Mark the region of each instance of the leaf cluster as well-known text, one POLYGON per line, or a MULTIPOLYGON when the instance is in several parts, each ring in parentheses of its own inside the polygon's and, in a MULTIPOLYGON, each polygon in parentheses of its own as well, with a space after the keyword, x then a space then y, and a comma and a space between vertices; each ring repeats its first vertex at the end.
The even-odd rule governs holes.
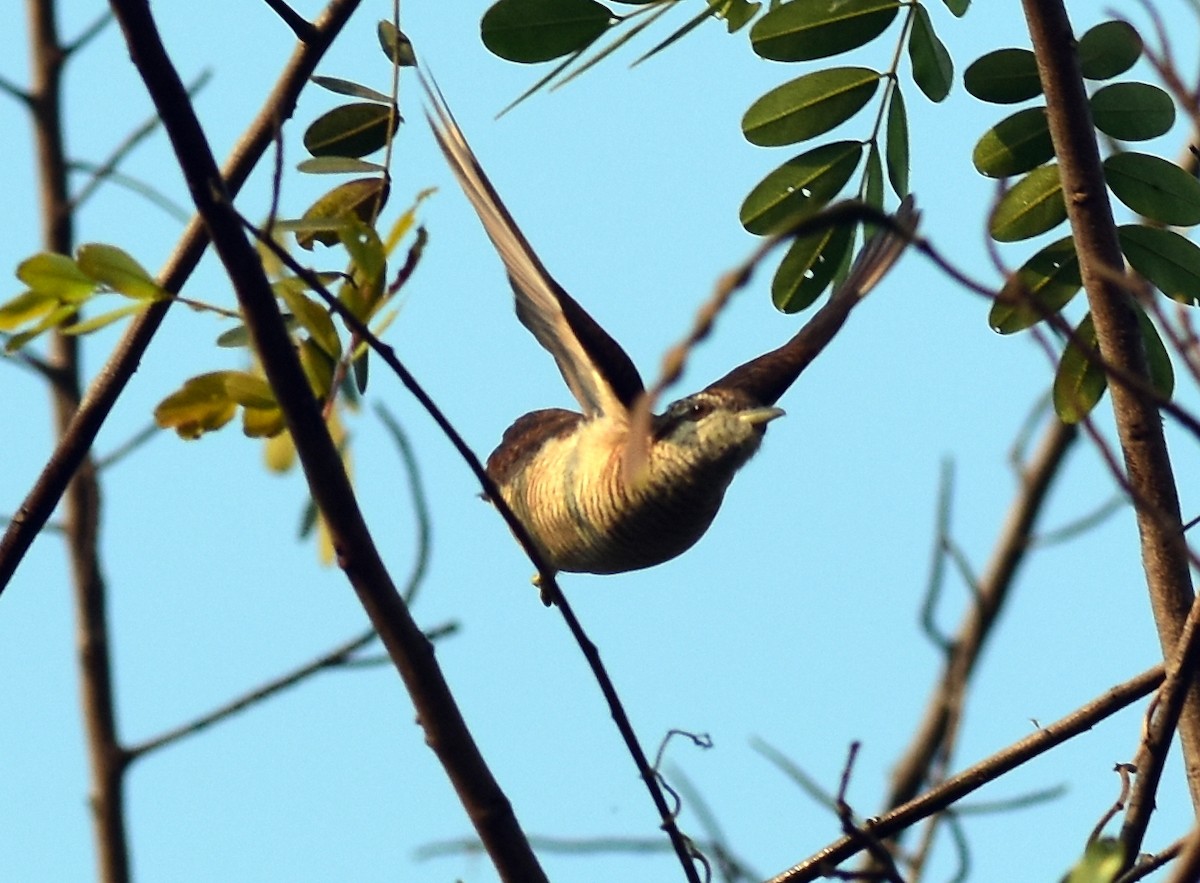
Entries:
MULTIPOLYGON (((420 260, 426 236, 417 223, 417 209, 429 191, 421 193, 383 233, 376 227, 390 190, 389 160, 392 141, 402 121, 395 100, 398 67, 415 63, 410 43, 392 23, 384 21, 377 26, 380 45, 394 68, 391 95, 344 79, 314 75, 313 82, 330 92, 354 99, 323 114, 307 128, 302 139, 309 156, 297 166, 303 173, 359 175, 326 191, 296 219, 276 219, 273 212, 260 234, 259 253, 310 387, 324 407, 326 419, 344 457, 349 461, 341 408, 355 408, 369 381, 369 349, 359 336, 337 320, 325 297, 335 298, 340 308, 379 335, 398 314, 392 303, 420 260), (290 234, 301 249, 313 251, 317 242, 336 250, 342 269, 305 269, 288 256, 284 239, 290 234), (389 272, 389 259, 403 241, 409 243, 401 268, 389 272), (381 163, 366 159, 384 150, 381 163)), ((110 244, 81 245, 73 255, 37 253, 20 264, 16 274, 28 289, 0 306, 0 332, 7 332, 6 352, 15 352, 49 329, 84 335, 145 310, 158 301, 175 298, 197 309, 240 320, 239 312, 183 298, 164 289, 130 254, 110 244), (130 302, 83 320, 79 313, 101 296, 119 295, 130 302)), ((210 370, 189 378, 157 405, 153 416, 160 427, 173 429, 181 438, 194 439, 229 424, 240 413, 244 435, 266 439, 266 465, 277 472, 292 466, 296 453, 276 396, 252 353, 247 368, 210 370)), ((240 322, 217 337, 218 347, 249 349, 252 343, 248 329, 240 322)), ((317 524, 315 507, 308 506, 303 532, 317 524)))
MULTIPOLYGON (((299 218, 269 221, 264 232, 276 245, 259 249, 309 384, 331 418, 337 401, 354 404, 369 382, 369 349, 357 336, 336 322, 332 310, 314 289, 332 292, 344 310, 379 334, 396 318, 396 309, 385 309, 406 281, 422 252, 425 232, 418 228, 401 273, 389 278, 388 261, 395 248, 415 228, 417 207, 427 194, 423 192, 383 235, 375 225, 391 190, 387 162, 370 162, 364 157, 389 148, 402 120, 392 96, 355 82, 316 75, 312 82, 334 93, 358 99, 324 113, 306 128, 302 141, 310 156, 296 167, 311 174, 373 173, 335 186, 313 202, 299 218), (285 233, 292 233, 299 248, 312 251, 317 243, 343 251, 347 262, 341 271, 291 272, 279 259, 285 233)), ((256 365, 247 371, 212 371, 191 378, 159 404, 154 415, 160 426, 172 428, 183 438, 194 438, 227 425, 241 409, 243 432, 248 436, 282 440, 268 447, 268 463, 277 470, 289 467, 292 456, 282 412, 271 389, 256 365)), ((379 40, 386 55, 396 66, 413 64, 412 48, 402 33, 386 20, 379 25, 379 40)), ((240 325, 221 334, 216 343, 225 347, 246 347, 251 343, 246 327, 240 325)))
MULTIPOLYGON (((939 103, 950 93, 954 67, 924 5, 893 0, 812 0, 764 5, 737 0, 708 0, 702 12, 641 57, 639 61, 665 48, 708 17, 723 18, 732 34, 754 21, 748 32, 751 49, 763 59, 788 63, 812 62, 860 49, 886 33, 898 19, 902 22, 891 64, 882 70, 859 66, 828 67, 799 76, 761 96, 746 112, 741 123, 745 139, 758 146, 789 146, 817 139, 851 119, 880 94, 875 119, 864 138, 825 141, 790 158, 755 185, 742 203, 739 220, 750 233, 765 236, 784 231, 847 193, 881 210, 885 196, 884 174, 897 198, 908 195, 909 149, 907 114, 897 72, 898 61, 906 47, 915 85, 929 99, 939 103)), ((481 24, 483 42, 497 56, 525 64, 568 58, 526 94, 530 94, 562 72, 607 33, 625 24, 631 25, 623 37, 570 75, 577 75, 675 5, 676 0, 649 0, 625 16, 595 0, 500 0, 487 10, 481 24)), ((779 309, 790 312, 807 308, 833 282, 847 273, 858 230, 853 226, 824 228, 796 238, 783 258, 772 283, 772 299, 779 309)), ((944 0, 953 15, 965 14, 967 0, 944 0)))
POLYGON ((80 335, 96 331, 123 318, 141 313, 155 302, 171 297, 131 255, 117 247, 98 243, 80 245, 73 257, 49 252, 36 254, 20 263, 15 274, 29 289, 0 305, 0 331, 13 332, 6 342, 5 351, 11 355, 45 332, 55 328, 65 334, 80 335), (132 302, 86 319, 77 318, 80 311, 99 296, 116 294, 132 302))
MULTIPOLYGON (((1143 222, 1118 227, 1120 248, 1131 267, 1161 292, 1180 303, 1195 304, 1200 296, 1200 248, 1167 226, 1190 226, 1200 223, 1200 182, 1170 160, 1128 149, 1120 142, 1141 142, 1166 134, 1175 122, 1175 107, 1170 95, 1156 86, 1139 82, 1105 82, 1128 72, 1142 55, 1143 41, 1135 29, 1123 20, 1098 23, 1080 38, 1078 48, 1081 74, 1098 85, 1089 98, 1091 116, 1099 137, 1112 146, 1103 166, 1107 188, 1118 201, 1142 217, 1143 222)), ((1066 208, 1044 104, 1020 109, 1001 120, 977 141, 972 160, 980 174, 995 179, 1017 178, 1001 197, 990 220, 989 231, 996 242, 1024 241, 1054 229, 1067 219, 1066 208)), ((1010 276, 992 307, 988 323, 999 333, 1008 334, 1027 329, 1060 312, 1083 286, 1073 241, 1069 235, 1041 248, 1010 276)), ((1070 423, 1084 418, 1101 398, 1107 386, 1104 370, 1094 355, 1096 340, 1090 317, 1085 314, 1063 352, 1055 377, 1054 402, 1059 416, 1070 423)), ((984 55, 965 70, 964 87, 977 99, 1000 105, 1020 104, 1041 97, 1042 91, 1033 52, 1020 48, 1005 48, 984 55)), ((1168 398, 1174 385, 1172 364, 1157 329, 1135 301, 1154 388, 1168 398)))

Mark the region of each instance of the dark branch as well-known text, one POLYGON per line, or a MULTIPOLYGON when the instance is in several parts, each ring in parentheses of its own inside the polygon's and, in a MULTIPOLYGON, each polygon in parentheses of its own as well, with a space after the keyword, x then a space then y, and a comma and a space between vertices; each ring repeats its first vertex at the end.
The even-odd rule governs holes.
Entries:
MULTIPOLYGON (((1163 681, 1163 668, 1157 666, 1115 687, 1068 715, 1038 730, 1029 736, 970 767, 903 805, 872 821, 866 828, 878 838, 887 838, 944 809, 991 781, 1087 730, 1156 689, 1163 681)), ((843 838, 822 849, 806 860, 770 879, 769 883, 803 883, 817 879, 861 850, 861 844, 850 838, 843 838)))
POLYGON ((314 26, 293 10, 282 0, 265 0, 266 4, 280 17, 302 43, 308 43, 317 37, 314 26))

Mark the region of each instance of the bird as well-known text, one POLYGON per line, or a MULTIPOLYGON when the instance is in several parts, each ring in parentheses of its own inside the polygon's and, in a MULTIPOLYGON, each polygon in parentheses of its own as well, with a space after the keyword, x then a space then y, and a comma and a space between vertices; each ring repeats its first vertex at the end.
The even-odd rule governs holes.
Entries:
POLYGON ((759 450, 768 424, 785 413, 775 404, 840 327, 852 309, 894 264, 916 227, 919 215, 910 196, 900 205, 893 228, 880 229, 865 246, 843 282, 803 328, 784 345, 744 363, 701 390, 675 401, 649 420, 646 437, 635 438, 634 411, 645 391, 641 376, 627 352, 550 275, 505 206, 436 87, 422 77, 428 103, 426 115, 436 141, 506 269, 514 295, 517 317, 552 357, 580 409, 544 408, 520 416, 506 431, 485 464, 487 474, 553 573, 614 574, 654 567, 687 551, 704 535, 715 518, 734 475, 759 450), (622 465, 630 444, 640 444, 644 461, 634 477, 622 465))

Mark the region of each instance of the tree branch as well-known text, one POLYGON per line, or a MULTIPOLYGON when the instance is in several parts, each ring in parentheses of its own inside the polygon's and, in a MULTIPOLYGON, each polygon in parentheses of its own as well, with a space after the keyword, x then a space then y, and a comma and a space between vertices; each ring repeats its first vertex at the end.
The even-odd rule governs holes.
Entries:
MULTIPOLYGON (((1135 308, 1122 283, 1124 264, 1107 195, 1087 94, 1079 70, 1075 39, 1062 0, 1022 0, 1047 104, 1047 117, 1062 180, 1062 188, 1102 360, 1141 379, 1150 378, 1135 308)), ((1109 392, 1141 537, 1143 565, 1164 659, 1168 659, 1177 645, 1194 598, 1175 481, 1156 402, 1123 384, 1111 384, 1109 392)), ((1192 682, 1179 722, 1185 768, 1193 805, 1200 808, 1200 685, 1192 682)))
MULTIPOLYGON (((82 710, 89 766, 89 802, 99 877, 107 883, 124 883, 130 876, 123 787, 127 758, 118 739, 107 614, 107 591, 98 549, 101 491, 95 464, 85 452, 65 492, 64 531, 71 575, 82 710)), ((59 36, 55 0, 30 0, 27 7, 32 48, 33 73, 30 93, 37 158, 42 243, 45 250, 70 254, 74 245, 74 219, 69 199, 61 99, 62 77, 70 52, 59 36)), ((53 370, 52 395, 56 436, 66 435, 81 398, 81 370, 78 338, 56 331, 51 337, 48 361, 53 370)), ((86 33, 96 33, 102 24, 96 23, 86 33)))
POLYGON ((256 350, 283 412, 314 499, 325 518, 339 562, 387 650, 412 699, 427 741, 442 763, 502 879, 535 883, 546 878, 505 797, 480 754, 434 657, 432 646, 412 619, 375 548, 341 460, 305 376, 256 251, 246 238, 184 87, 161 42, 146 0, 111 0, 133 61, 159 112, 198 211, 233 284, 256 350))
POLYGON ((1033 460, 1021 470, 1019 492, 1013 501, 987 568, 977 583, 974 598, 948 648, 943 674, 929 699, 924 717, 910 745, 893 771, 891 789, 884 805, 890 809, 910 801, 928 780, 936 759, 949 749, 947 744, 960 724, 968 682, 998 615, 1012 588, 1016 575, 1030 548, 1035 524, 1048 497, 1049 490, 1077 436, 1077 430, 1054 418, 1047 427, 1033 460))
MULTIPOLYGON (((1088 730, 1101 721, 1154 691, 1163 682, 1163 666, 1157 666, 1117 686, 1068 715, 1041 728, 1031 735, 979 762, 903 805, 870 822, 864 828, 878 838, 887 838, 929 816, 945 809, 958 800, 1031 759, 1088 730)), ((852 838, 844 837, 821 849, 811 857, 770 879, 767 883, 803 883, 817 879, 862 850, 861 844, 852 838)))

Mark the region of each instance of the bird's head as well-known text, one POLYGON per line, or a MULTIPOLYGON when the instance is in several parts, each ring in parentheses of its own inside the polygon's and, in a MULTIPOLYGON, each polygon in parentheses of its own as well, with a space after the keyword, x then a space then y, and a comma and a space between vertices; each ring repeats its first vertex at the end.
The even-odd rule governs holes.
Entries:
POLYGON ((766 407, 737 391, 710 388, 674 402, 664 412, 653 419, 651 446, 657 456, 688 463, 693 469, 728 468, 731 474, 747 461, 759 448, 768 423, 785 412, 777 407, 766 407))

